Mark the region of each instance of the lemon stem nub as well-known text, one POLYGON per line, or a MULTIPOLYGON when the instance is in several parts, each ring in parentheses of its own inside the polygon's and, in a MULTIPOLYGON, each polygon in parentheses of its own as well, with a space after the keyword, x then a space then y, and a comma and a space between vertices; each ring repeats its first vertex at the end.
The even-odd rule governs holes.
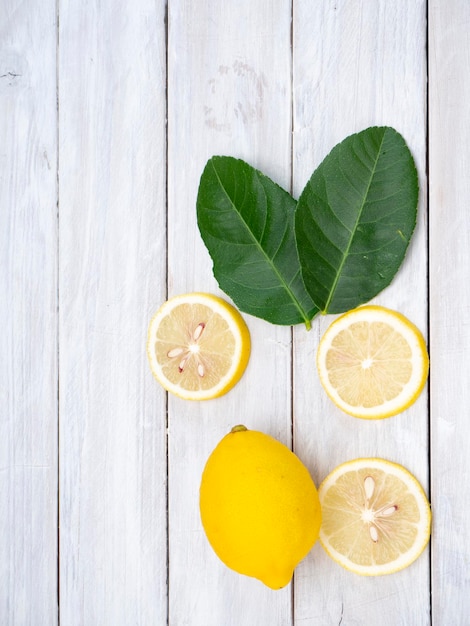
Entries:
POLYGON ((231 429, 231 433, 241 432, 243 431, 247 431, 248 429, 243 425, 236 425, 231 429))

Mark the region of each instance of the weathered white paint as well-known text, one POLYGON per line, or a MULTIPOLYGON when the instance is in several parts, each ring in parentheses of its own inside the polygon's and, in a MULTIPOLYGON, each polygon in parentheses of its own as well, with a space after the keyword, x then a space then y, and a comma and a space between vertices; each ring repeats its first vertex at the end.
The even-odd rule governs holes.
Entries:
POLYGON ((468 291, 468 144, 469 6, 460 0, 417 0, 337 2, 273 2, 161 1, 24 3, 8 0, 0 8, 0 274, 4 293, 0 303, 0 624, 50 626, 60 622, 67 625, 273 626, 348 624, 402 626, 466 624, 469 608, 467 508, 462 488, 468 481, 468 291), (253 337, 253 353, 245 376, 227 396, 207 403, 189 403, 167 396, 151 376, 144 353, 148 320, 167 295, 201 289, 220 294, 196 225, 195 203, 199 178, 206 160, 215 153, 243 157, 297 196, 315 167, 339 140, 374 123, 392 125, 404 135, 416 159, 421 185, 418 226, 405 262, 395 280, 375 301, 406 313, 430 338, 431 361, 430 414, 427 390, 405 414, 379 422, 359 421, 336 410, 319 387, 314 364, 316 346, 331 317, 316 319, 309 334, 300 326, 291 331, 245 316, 253 337), (198 507, 199 480, 206 458, 225 433, 237 422, 270 433, 295 449, 318 483, 336 464, 356 456, 377 455, 403 463, 428 487, 430 467, 433 514, 432 561, 429 550, 410 568, 392 576, 370 579, 349 574, 330 560, 318 544, 297 569, 293 585, 277 593, 226 568, 212 552, 201 528, 198 507), (426 141, 429 145, 429 249, 428 241, 426 141), (427 61, 429 65, 429 130, 426 126, 427 61), (428 60, 426 56, 427 14, 429 10, 428 60))
POLYGON ((55 1, 25 3, 14 0, 7 0, 0 7, 0 329, 0 623, 5 626, 25 624, 57 625, 57 247, 57 167, 56 76, 55 72, 56 38, 55 1))
POLYGON ((163 3, 143 0, 136 3, 94 2, 82 3, 60 1, 59 101, 60 335, 60 582, 61 623, 71 625, 165 624, 167 616, 166 517, 166 398, 151 376, 145 353, 147 325, 155 307, 164 298, 166 286, 165 211, 166 146, 165 141, 165 31, 163 3))
POLYGON ((432 563, 433 624, 466 624, 470 611, 470 541, 468 529, 467 488, 470 480, 469 445, 469 406, 470 300, 468 286, 469 282, 470 216, 468 208, 470 193, 468 173, 470 165, 470 130, 468 124, 468 100, 470 92, 470 41, 469 37, 470 5, 464 1, 439 2, 432 0, 429 8, 430 118, 429 154, 430 174, 430 245, 431 385, 431 491, 434 516, 432 563))

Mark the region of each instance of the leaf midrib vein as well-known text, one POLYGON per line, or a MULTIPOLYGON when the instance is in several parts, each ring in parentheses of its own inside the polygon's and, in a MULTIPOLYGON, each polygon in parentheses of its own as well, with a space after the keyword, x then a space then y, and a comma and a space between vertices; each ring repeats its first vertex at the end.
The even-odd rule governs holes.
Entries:
MULTIPOLYGON (((238 215, 242 224, 243 224, 255 243, 257 247, 264 257, 286 291, 290 296, 302 318, 306 323, 310 321, 307 313, 305 312, 287 283, 279 272, 258 241, 254 236, 251 230, 241 214, 237 209, 236 205, 234 204, 221 180, 221 179, 213 162, 212 163, 213 170, 223 192, 235 211, 238 215)), ((260 183, 266 198, 266 191, 260 180, 260 183)), ((268 204, 266 199, 266 206, 268 204)))
POLYGON ((342 260, 339 266, 323 311, 323 313, 327 313, 330 304, 337 287, 342 270, 349 254, 350 249, 366 202, 366 199, 370 189, 374 175, 377 169, 377 165, 380 159, 380 154, 384 141, 385 134, 384 132, 377 152, 377 156, 373 165, 369 179, 369 182, 362 201, 362 205, 359 210, 353 229, 352 229, 348 244, 343 254, 342 260))

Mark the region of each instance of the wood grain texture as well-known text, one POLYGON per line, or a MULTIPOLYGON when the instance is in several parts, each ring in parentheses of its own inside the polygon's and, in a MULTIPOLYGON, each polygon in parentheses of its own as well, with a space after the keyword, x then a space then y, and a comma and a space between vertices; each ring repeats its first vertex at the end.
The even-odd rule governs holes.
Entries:
POLYGON ((72 625, 164 624, 167 618, 166 495, 166 396, 152 379, 145 352, 147 326, 156 305, 164 298, 166 288, 165 199, 165 3, 141 0, 137 3, 93 2, 82 4, 62 0, 60 6, 59 124, 60 128, 60 582, 61 623, 72 625))
MULTIPOLYGON (((289 3, 276 0, 260 7, 248 0, 225 4, 214 0, 195 3, 174 0, 169 3, 168 136, 168 185, 169 295, 197 290, 220 293, 212 275, 210 259, 197 230, 196 217, 196 199, 199 179, 208 158, 219 153, 243 158, 285 187, 290 186, 291 122, 291 52, 290 35, 291 11, 289 3)), ((217 443, 235 424, 244 423, 249 428, 267 432, 290 445, 291 425, 290 373, 291 363, 290 329, 271 325, 245 315, 252 337, 252 355, 243 379, 225 397, 199 404, 169 398, 169 557, 170 623, 175 625, 234 626, 253 624, 264 626, 292 624, 291 587, 274 593, 258 581, 238 575, 221 563, 210 547, 201 527, 198 504, 199 483, 205 462, 217 443)))
POLYGON ((465 489, 470 473, 468 458, 468 352, 470 343, 468 175, 470 134, 467 110, 470 75, 470 8, 466 0, 274 1, 269 3, 172 0, 59 2, 4 0, 0 9, 0 320, 0 626, 166 626, 346 626, 466 626, 470 609, 468 564, 470 560, 465 489), (339 140, 374 123, 393 126, 404 136, 416 160, 421 185, 418 226, 405 262, 392 284, 375 301, 405 313, 430 339, 431 375, 429 387, 406 413, 380 422, 357 420, 335 409, 319 385, 315 368, 316 347, 333 316, 315 319, 312 330, 281 328, 245 315, 252 336, 253 352, 244 378, 226 397, 195 404, 167 396, 151 375, 144 352, 149 319, 168 295, 196 290, 220 293, 196 225, 196 194, 206 160, 216 153, 242 157, 298 197, 312 171, 339 140), (358 456, 380 456, 405 464, 430 491, 433 509, 432 548, 407 570, 394 575, 370 579, 352 575, 331 561, 318 544, 296 570, 293 584, 277 593, 228 569, 214 556, 201 527, 198 506, 199 484, 205 461, 218 442, 236 422, 268 433, 295 449, 318 483, 339 463, 358 456), (427 157, 429 161, 429 240, 428 236, 427 157))
MULTIPOLYGON (((298 0, 294 4, 293 40, 294 44, 293 80, 294 110, 293 155, 294 193, 298 196, 311 174, 334 145, 350 134, 374 125, 390 125, 405 137, 417 164, 421 186, 418 225, 405 261, 391 285, 375 298, 375 302, 403 312, 427 335, 426 174, 426 4, 421 1, 333 3, 314 3, 298 0), (312 37, 311 33, 321 33, 321 37, 312 37)), ((309 468, 317 484, 338 464, 357 457, 376 456, 402 463, 428 488, 428 418, 427 393, 423 393, 415 405, 399 416, 379 421, 360 420, 344 414, 326 397, 316 373, 316 351, 320 337, 335 317, 331 315, 315 319, 310 334, 300 327, 295 329, 294 382, 294 449, 309 468)), ((401 625, 430 623, 429 558, 425 555, 408 569, 393 576, 365 579, 347 572, 331 560, 318 543, 297 570, 295 577, 295 623, 311 626, 344 623, 401 625), (394 610, 400 597, 400 612, 394 610)))
POLYGON ((2 290, 0 301, 0 523, 0 623, 6 626, 35 624, 42 626, 57 624, 57 274, 57 196, 56 27, 55 1, 25 3, 8 0, 0 5, 0 283, 2 290))
POLYGON ((434 515, 432 553, 433 624, 467 624, 470 611, 470 546, 466 500, 467 486, 470 480, 468 408, 470 404, 469 379, 470 319, 469 269, 470 225, 468 202, 470 187, 468 176, 470 133, 468 125, 468 99, 470 91, 470 40, 469 36, 470 8, 468 2, 455 0, 446 3, 433 0, 429 7, 429 53, 430 139, 429 152, 430 182, 430 237, 431 391, 431 457, 432 463, 431 492, 434 515))

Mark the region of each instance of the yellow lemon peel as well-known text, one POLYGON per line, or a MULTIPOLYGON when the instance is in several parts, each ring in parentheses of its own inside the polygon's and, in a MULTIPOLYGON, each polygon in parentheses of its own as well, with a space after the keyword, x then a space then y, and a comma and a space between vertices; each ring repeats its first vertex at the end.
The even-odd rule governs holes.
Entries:
POLYGON ((200 490, 200 509, 202 523, 209 542, 217 555, 228 567, 239 573, 257 578, 272 589, 278 589, 288 584, 292 577, 294 568, 308 554, 318 537, 321 520, 321 514, 317 490, 307 469, 291 450, 269 435, 238 425, 221 440, 208 459, 203 472, 200 490))

